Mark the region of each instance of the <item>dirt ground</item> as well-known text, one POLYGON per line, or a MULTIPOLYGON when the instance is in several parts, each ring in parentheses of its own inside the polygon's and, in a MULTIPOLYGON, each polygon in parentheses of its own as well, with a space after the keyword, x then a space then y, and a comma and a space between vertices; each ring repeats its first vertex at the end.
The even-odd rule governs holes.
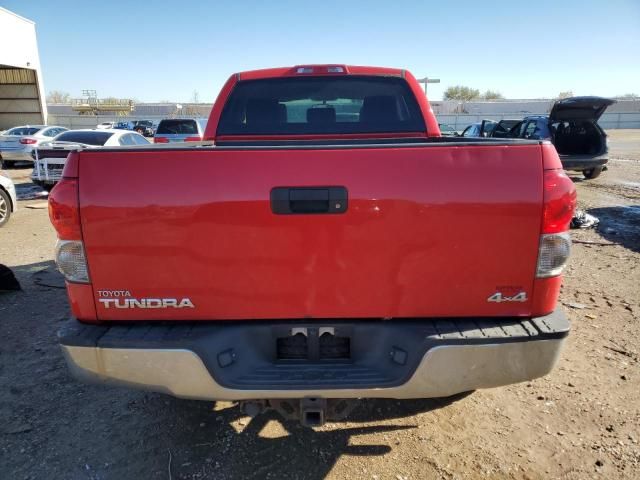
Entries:
MULTIPOLYGON (((54 236, 43 200, 20 200, 20 209, 0 233, 0 263, 12 267, 23 287, 22 292, 0 294, 0 479, 229 479, 274 478, 336 479, 501 478, 530 479, 640 478, 640 131, 610 131, 611 158, 608 171, 596 180, 584 181, 575 174, 580 206, 601 219, 598 230, 573 230, 574 246, 561 297, 572 322, 572 331, 558 366, 549 376, 531 382, 440 400, 408 401, 366 401, 345 421, 310 430, 268 414, 251 420, 232 405, 180 400, 163 395, 81 384, 69 376, 56 341, 56 330, 70 313, 52 263, 54 236)), ((29 192, 29 169, 9 170, 23 196, 29 192)))

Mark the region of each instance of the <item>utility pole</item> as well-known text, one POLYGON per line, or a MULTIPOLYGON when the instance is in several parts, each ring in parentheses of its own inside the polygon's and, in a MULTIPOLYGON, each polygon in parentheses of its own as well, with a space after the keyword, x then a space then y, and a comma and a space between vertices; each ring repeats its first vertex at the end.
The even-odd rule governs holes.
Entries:
POLYGON ((433 78, 425 77, 421 79, 417 79, 418 82, 424 84, 424 90, 426 96, 427 94, 427 84, 434 83, 440 83, 440 79, 438 78, 433 78))

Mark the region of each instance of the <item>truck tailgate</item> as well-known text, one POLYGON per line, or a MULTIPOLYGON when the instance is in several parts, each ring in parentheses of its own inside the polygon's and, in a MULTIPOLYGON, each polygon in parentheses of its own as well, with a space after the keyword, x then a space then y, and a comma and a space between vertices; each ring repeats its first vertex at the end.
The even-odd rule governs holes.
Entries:
POLYGON ((80 153, 80 199, 82 230, 99 320, 227 320, 238 319, 529 316, 542 212, 542 148, 536 144, 476 145, 422 145, 404 146, 288 148, 211 148, 84 151, 80 153), (273 214, 270 196, 273 187, 320 187, 324 186, 344 187, 348 192, 348 207, 343 214, 273 214), (496 291, 526 293, 526 301, 498 302, 487 301, 496 291), (181 309, 171 302, 144 302, 140 299, 189 299, 181 309), (115 294, 138 302, 98 302, 115 294))

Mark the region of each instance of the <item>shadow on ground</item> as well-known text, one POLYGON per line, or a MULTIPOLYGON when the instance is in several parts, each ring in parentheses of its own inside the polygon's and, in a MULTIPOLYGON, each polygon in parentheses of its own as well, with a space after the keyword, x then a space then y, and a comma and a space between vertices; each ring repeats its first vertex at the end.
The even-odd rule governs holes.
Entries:
POLYGON ((610 207, 594 208, 587 211, 598 218, 601 220, 596 231, 607 240, 614 243, 619 243, 623 246, 636 252, 640 252, 640 206, 618 206, 614 207, 610 207))
POLYGON ((9 387, 0 389, 0 452, 5 478, 46 478, 50 479, 89 478, 110 479, 133 478, 217 478, 297 478, 324 479, 342 456, 380 456, 402 447, 403 431, 420 429, 421 423, 416 415, 445 407, 466 395, 442 399, 402 401, 390 400, 364 400, 344 422, 329 424, 321 429, 312 430, 292 421, 286 421, 273 412, 250 419, 232 404, 184 400, 160 394, 80 383, 69 375, 56 338, 57 331, 68 319, 70 314, 65 291, 52 260, 12 268, 24 290, 0 294, 0 383, 9 387))

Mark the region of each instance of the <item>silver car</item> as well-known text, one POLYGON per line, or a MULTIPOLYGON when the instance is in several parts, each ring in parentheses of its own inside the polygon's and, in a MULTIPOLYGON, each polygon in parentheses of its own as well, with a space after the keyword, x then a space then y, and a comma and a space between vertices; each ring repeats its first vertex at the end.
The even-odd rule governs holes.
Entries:
POLYGON ((154 143, 167 143, 191 141, 201 141, 204 135, 207 119, 203 118, 175 118, 173 119, 163 119, 159 123, 154 136, 154 143))
POLYGON ((4 172, 0 170, 0 228, 8 222, 11 215, 17 209, 17 201, 16 190, 13 182, 9 176, 4 172))
POLYGON ((47 190, 51 189, 61 178, 63 169, 69 152, 78 148, 89 149, 105 147, 149 145, 150 143, 147 139, 138 133, 126 130, 112 129, 82 129, 78 130, 70 130, 61 134, 51 141, 43 144, 33 151, 34 166, 31 177, 34 184, 38 185, 47 190))
POLYGON ((44 142, 49 142, 54 137, 69 129, 58 126, 33 125, 13 127, 0 135, 0 157, 3 168, 10 168, 17 162, 33 162, 31 154, 34 148, 44 142))

